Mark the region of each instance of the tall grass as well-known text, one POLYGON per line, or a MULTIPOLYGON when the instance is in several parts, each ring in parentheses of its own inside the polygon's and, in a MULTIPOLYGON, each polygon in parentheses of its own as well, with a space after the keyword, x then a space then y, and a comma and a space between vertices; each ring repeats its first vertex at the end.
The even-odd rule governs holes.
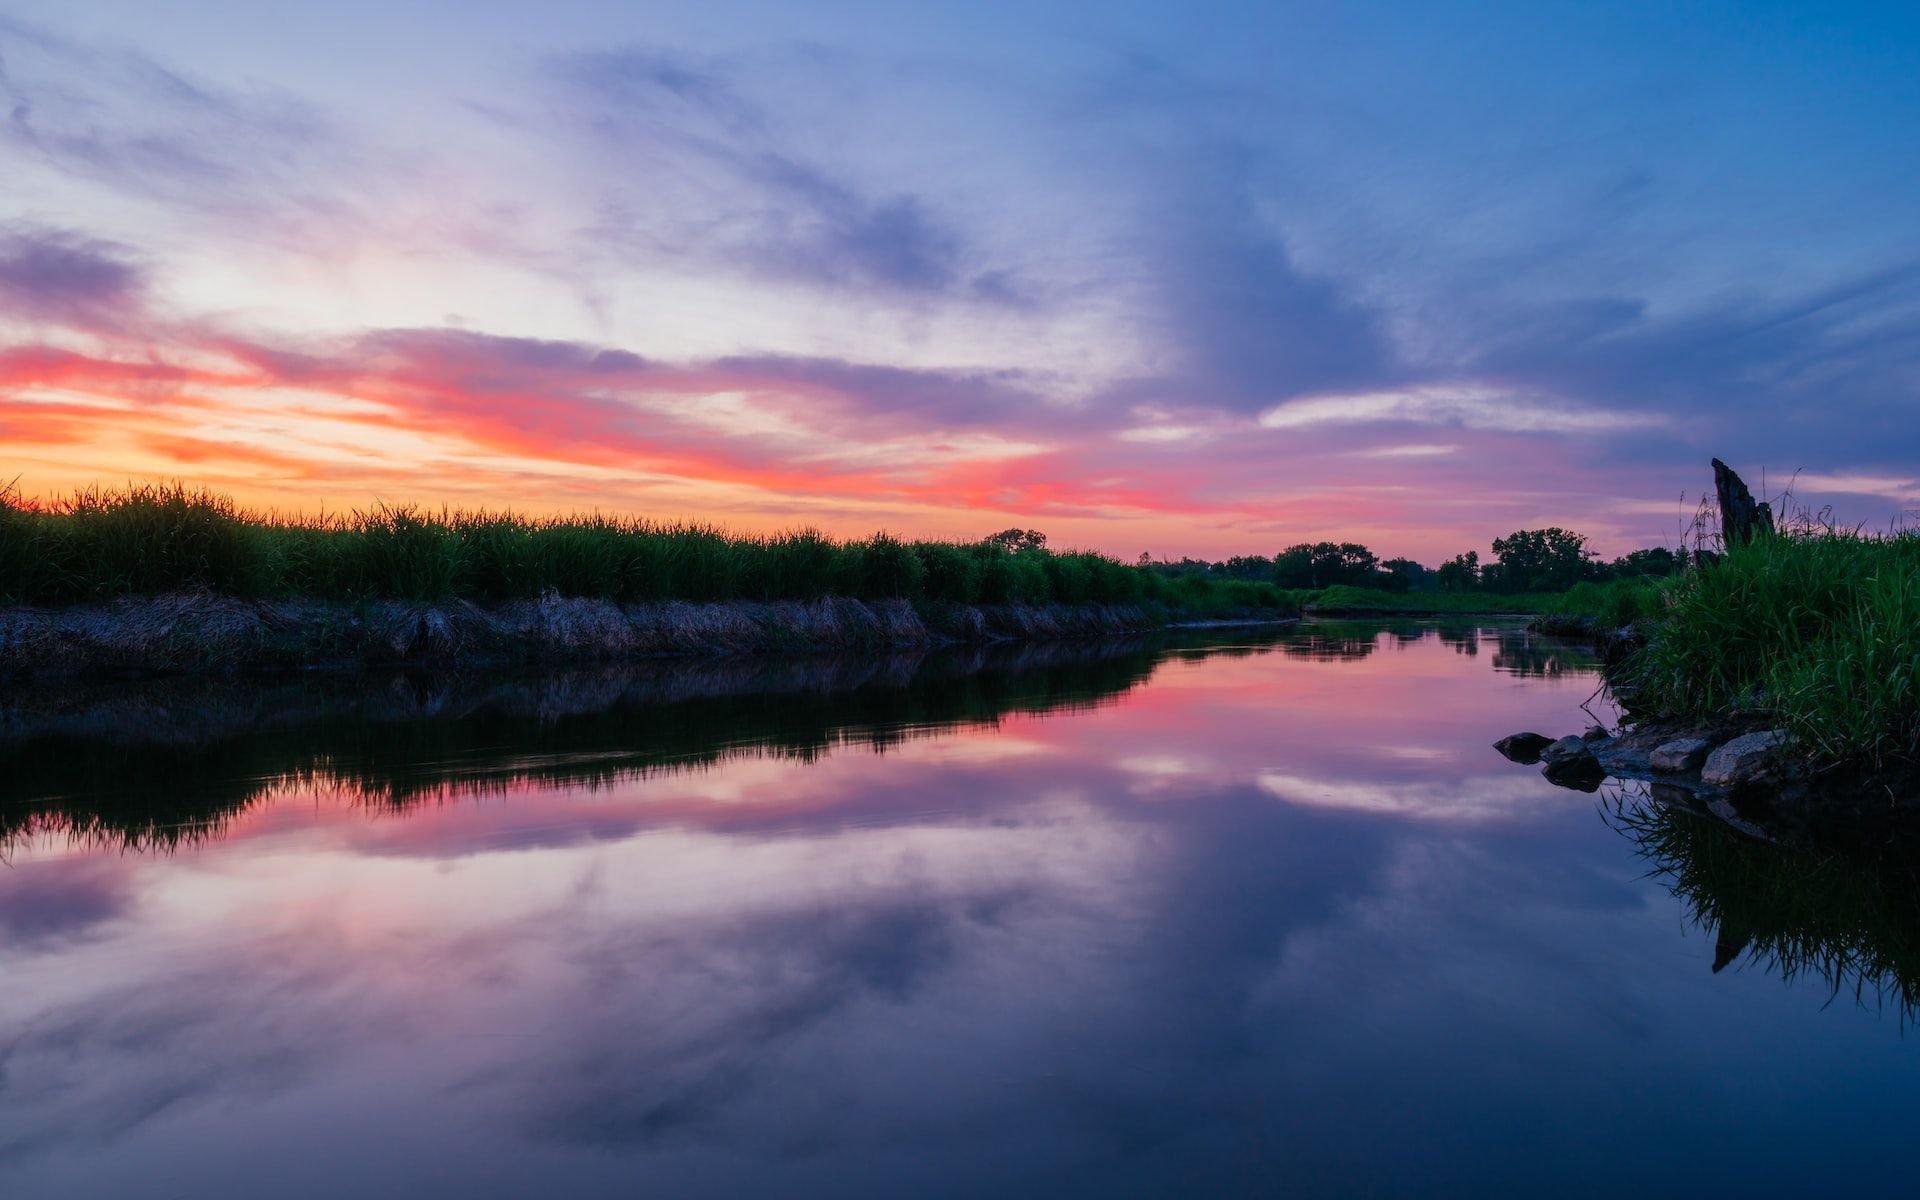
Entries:
POLYGON ((1672 714, 1707 718, 1745 709, 1765 715, 1790 731, 1802 748, 1829 762, 1860 761, 1881 767, 1893 759, 1920 759, 1920 535, 1868 536, 1855 531, 1804 528, 1732 548, 1714 566, 1688 573, 1671 586, 1665 618, 1632 667, 1641 705, 1672 714))
POLYGON ((552 594, 617 601, 813 600, 829 596, 958 604, 1065 603, 1156 604, 1185 616, 1292 612, 1286 593, 1268 583, 1170 578, 1093 553, 1003 549, 993 544, 902 540, 882 532, 865 539, 837 540, 809 528, 760 537, 731 534, 712 526, 600 515, 534 518, 496 511, 438 511, 383 505, 342 515, 295 519, 247 513, 221 495, 176 484, 84 491, 46 505, 28 505, 12 490, 0 490, 0 603, 62 605, 139 594, 201 590, 248 599, 508 601, 552 594))

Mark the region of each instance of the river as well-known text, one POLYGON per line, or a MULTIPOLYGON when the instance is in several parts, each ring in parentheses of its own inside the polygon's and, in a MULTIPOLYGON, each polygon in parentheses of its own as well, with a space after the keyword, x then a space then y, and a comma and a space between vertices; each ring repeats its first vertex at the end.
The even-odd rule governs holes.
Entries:
POLYGON ((712 664, 481 683, 408 677, 54 695, 0 747, 0 1192, 13 1200, 101 1197, 675 1197, 1755 1195, 1910 1185, 1906 1148, 1920 1104, 1920 1042, 1880 960, 1817 970, 1703 920, 1699 878, 1646 823, 1673 820, 1628 788, 1568 791, 1489 748, 1504 733, 1583 729, 1598 678, 1589 655, 1497 622, 1341 622, 1193 633, 1122 645, 852 664, 712 664))

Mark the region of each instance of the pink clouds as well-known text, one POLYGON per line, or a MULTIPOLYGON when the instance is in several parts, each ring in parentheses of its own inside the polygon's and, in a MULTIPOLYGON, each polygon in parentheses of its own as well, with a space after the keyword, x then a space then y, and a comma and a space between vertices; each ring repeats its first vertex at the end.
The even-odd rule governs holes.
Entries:
MULTIPOLYGON (((291 348, 186 322, 165 324, 151 338, 103 338, 92 353, 24 345, 0 353, 0 427, 14 444, 61 447, 64 480, 176 474, 201 479, 212 467, 251 502, 364 504, 364 487, 424 500, 486 497, 531 509, 576 506, 601 493, 610 507, 649 502, 630 489, 642 477, 671 491, 682 511, 749 528, 811 519, 849 534, 887 523, 911 532, 968 533, 1011 521, 1044 521, 1073 540, 1123 553, 1270 552, 1295 539, 1366 534, 1396 551, 1442 554, 1493 535, 1489 511, 1520 511, 1510 493, 1528 484, 1542 447, 1516 438, 1457 431, 1455 452, 1414 458, 1353 454, 1350 432, 1262 430, 1250 421, 1228 438, 1194 446, 1128 443, 1092 419, 1041 415, 1028 429, 1015 414, 1021 395, 1016 381, 888 370, 873 388, 855 365, 771 358, 668 365, 616 350, 440 330, 391 330, 291 348), (1499 498, 1475 486, 1477 466, 1502 456, 1510 462, 1499 498), (529 491, 530 478, 571 475, 582 486, 529 491), (894 384, 919 388, 921 403, 902 409, 894 384)), ((1537 483, 1544 503, 1566 483, 1565 463, 1541 460, 1537 483)))
POLYGON ((884 526, 923 536, 970 536, 1011 523, 1044 523, 1057 540, 1126 555, 1268 553, 1297 540, 1359 537, 1385 552, 1440 558, 1526 524, 1553 520, 1611 537, 1573 503, 1603 506, 1615 484, 1589 483, 1553 439, 1451 425, 1441 446, 1401 413, 1366 425, 1327 419, 1285 425, 1221 409, 1168 412, 1097 395, 1074 405, 1051 399, 1019 372, 913 369, 792 355, 741 355, 677 363, 583 342, 511 337, 447 328, 386 329, 329 338, 269 336, 155 311, 144 277, 108 246, 69 234, 41 233, 0 261, 0 279, 17 321, 14 344, 0 349, 0 425, 29 493, 119 479, 176 476, 209 482, 270 508, 358 506, 378 497, 533 509, 600 507, 699 517, 750 530, 808 522, 848 535, 884 526))

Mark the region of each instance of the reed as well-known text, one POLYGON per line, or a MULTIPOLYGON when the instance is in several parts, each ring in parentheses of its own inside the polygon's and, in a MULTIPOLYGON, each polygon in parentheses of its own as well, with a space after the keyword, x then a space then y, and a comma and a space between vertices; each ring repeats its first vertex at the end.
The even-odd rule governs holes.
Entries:
POLYGON ((247 512, 219 493, 172 484, 87 490, 46 503, 28 504, 13 489, 0 489, 0 604, 58 606, 164 593, 205 592, 244 599, 384 600, 501 602, 553 595, 615 601, 804 601, 832 596, 938 604, 1145 604, 1185 617, 1292 613, 1289 595, 1272 584, 1232 580, 1170 579, 1096 553, 1004 548, 988 542, 905 541, 885 532, 845 541, 805 528, 764 536, 734 534, 711 525, 592 514, 534 518, 510 512, 383 505, 343 514, 295 518, 247 512))

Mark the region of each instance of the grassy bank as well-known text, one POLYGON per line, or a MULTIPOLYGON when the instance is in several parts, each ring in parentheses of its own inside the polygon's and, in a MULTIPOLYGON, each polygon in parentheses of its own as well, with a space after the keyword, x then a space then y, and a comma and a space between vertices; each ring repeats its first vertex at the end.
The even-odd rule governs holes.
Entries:
POLYGON ((622 602, 807 601, 830 597, 969 605, 1111 604, 1157 606, 1173 616, 1195 618, 1295 612, 1287 593, 1270 584, 1198 578, 1168 579, 1098 554, 1035 549, 1012 552, 992 544, 902 540, 881 532, 862 540, 838 540, 808 529, 767 536, 740 536, 706 525, 597 515, 533 518, 495 511, 459 511, 380 506, 365 512, 290 520, 246 512, 220 495, 173 486, 88 491, 48 504, 31 506, 0 492, 0 604, 60 606, 134 595, 201 591, 248 600, 297 598, 351 603, 380 600, 505 602, 551 595, 622 602))
POLYGON ((1637 704, 1668 715, 1708 718, 1735 712, 1753 712, 1790 731, 1801 749, 1823 762, 1859 762, 1878 767, 1920 759, 1920 536, 1874 537, 1846 531, 1805 531, 1761 538, 1731 551, 1710 568, 1687 573, 1672 583, 1655 635, 1631 666, 1637 704))
POLYGON ((1392 593, 1341 585, 1316 591, 1295 591, 1291 597, 1307 612, 1352 615, 1545 615, 1588 616, 1621 626, 1659 612, 1660 585, 1650 581, 1622 580, 1603 583, 1582 583, 1565 592, 1502 593, 1477 591, 1392 593))

